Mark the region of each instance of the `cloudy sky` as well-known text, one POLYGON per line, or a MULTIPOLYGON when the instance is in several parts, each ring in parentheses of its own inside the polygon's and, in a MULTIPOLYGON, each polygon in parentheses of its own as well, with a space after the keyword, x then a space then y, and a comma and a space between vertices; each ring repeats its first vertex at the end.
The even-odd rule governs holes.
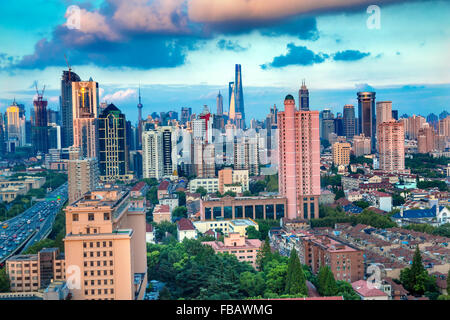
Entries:
POLYGON ((66 68, 65 53, 73 69, 82 79, 99 81, 102 100, 115 103, 134 122, 137 117, 137 86, 141 85, 145 114, 170 110, 178 111, 182 106, 189 106, 199 113, 205 104, 215 111, 215 98, 219 89, 224 95, 224 100, 228 101, 227 84, 234 78, 234 63, 242 64, 245 106, 247 118, 263 118, 272 105, 282 106, 284 96, 290 92, 295 98, 303 78, 310 90, 311 109, 331 108, 340 113, 344 104, 356 104, 356 91, 371 88, 377 92, 377 100, 391 100, 400 113, 418 114, 439 113, 446 109, 450 111, 450 0, 388 0, 375 2, 371 0, 109 0, 85 1, 59 0, 18 0, 0 2, 0 111, 4 111, 14 98, 31 108, 35 81, 41 86, 46 85, 46 95, 51 108, 57 109, 61 72, 66 68), (370 10, 373 4, 378 5, 379 10, 370 10))

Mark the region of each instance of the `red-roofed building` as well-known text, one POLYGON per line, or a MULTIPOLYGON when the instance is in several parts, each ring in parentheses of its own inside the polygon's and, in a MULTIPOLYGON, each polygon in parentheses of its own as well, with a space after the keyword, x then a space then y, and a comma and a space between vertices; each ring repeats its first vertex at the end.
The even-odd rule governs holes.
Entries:
POLYGON ((185 218, 181 218, 177 223, 177 233, 178 241, 181 242, 186 238, 191 239, 196 239, 197 237, 197 232, 193 224, 189 219, 185 218))
POLYGON ((153 212, 153 221, 157 223, 159 223, 163 221, 166 221, 171 222, 171 216, 170 207, 167 205, 161 205, 157 204, 159 205, 155 205, 153 212))
POLYGON ((224 242, 218 241, 210 241, 202 242, 202 244, 208 245, 212 247, 217 254, 219 252, 224 253, 228 253, 236 256, 238 260, 244 262, 249 262, 256 270, 256 264, 257 254, 261 247, 262 242, 258 239, 246 239, 245 236, 241 236, 240 233, 229 233, 229 235, 224 238, 224 242))
POLYGON ((360 296, 362 300, 389 300, 389 298, 388 294, 381 290, 376 288, 375 284, 369 283, 365 280, 359 280, 357 281, 352 283, 352 286, 356 293, 360 296))
POLYGON ((163 180, 158 187, 157 195, 158 199, 159 200, 169 195, 169 188, 170 182, 167 180, 163 180))

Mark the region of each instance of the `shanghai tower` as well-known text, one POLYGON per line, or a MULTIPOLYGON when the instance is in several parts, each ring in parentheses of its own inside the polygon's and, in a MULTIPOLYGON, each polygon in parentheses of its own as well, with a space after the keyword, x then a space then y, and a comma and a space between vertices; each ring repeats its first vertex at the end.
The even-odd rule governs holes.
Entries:
POLYGON ((244 104, 243 91, 242 84, 241 65, 236 63, 235 68, 235 76, 234 89, 235 109, 236 113, 240 113, 241 114, 241 118, 244 125, 245 127, 245 117, 244 104))

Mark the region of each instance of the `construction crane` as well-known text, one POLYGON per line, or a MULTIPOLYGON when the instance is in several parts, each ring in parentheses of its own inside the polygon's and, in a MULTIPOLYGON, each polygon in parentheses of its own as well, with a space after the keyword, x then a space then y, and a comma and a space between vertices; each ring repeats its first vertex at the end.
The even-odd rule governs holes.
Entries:
POLYGON ((41 93, 40 93, 38 89, 37 82, 36 80, 35 82, 35 86, 38 99, 38 101, 39 101, 43 99, 43 97, 45 90, 45 84, 41 93))
POLYGON ((72 70, 70 65, 66 56, 66 54, 64 54, 64 56, 66 63, 68 67, 69 73, 69 82, 71 82, 71 70, 72 70))

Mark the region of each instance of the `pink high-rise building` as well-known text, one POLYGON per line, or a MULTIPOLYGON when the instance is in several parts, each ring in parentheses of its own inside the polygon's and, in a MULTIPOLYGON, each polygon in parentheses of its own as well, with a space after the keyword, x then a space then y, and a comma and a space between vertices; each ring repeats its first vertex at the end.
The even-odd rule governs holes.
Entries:
POLYGON ((404 123, 391 120, 391 121, 380 123, 378 126, 379 157, 380 169, 389 172, 400 172, 405 170, 405 162, 404 139, 405 135, 404 128, 404 123))
POLYGON ((287 198, 287 219, 294 219, 299 218, 310 219, 319 217, 319 210, 318 199, 320 195, 320 149, 319 126, 319 111, 300 111, 296 108, 294 99, 292 95, 287 95, 284 102, 285 110, 278 113, 279 129, 279 182, 280 194, 287 198))

